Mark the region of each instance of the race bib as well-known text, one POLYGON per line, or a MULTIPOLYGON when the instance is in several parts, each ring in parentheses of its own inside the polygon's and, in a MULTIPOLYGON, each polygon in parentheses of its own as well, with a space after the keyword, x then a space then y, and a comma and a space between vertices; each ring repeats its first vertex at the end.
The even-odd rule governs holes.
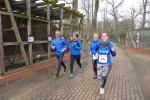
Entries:
POLYGON ((99 62, 102 63, 107 63, 107 55, 99 55, 99 62))

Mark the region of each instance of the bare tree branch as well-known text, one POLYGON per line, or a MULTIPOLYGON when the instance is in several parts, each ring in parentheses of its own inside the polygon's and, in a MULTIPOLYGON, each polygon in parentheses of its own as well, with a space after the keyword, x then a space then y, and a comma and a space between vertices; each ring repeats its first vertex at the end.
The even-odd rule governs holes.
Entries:
POLYGON ((123 4, 124 0, 123 0, 117 5, 116 5, 114 9, 118 8, 119 6, 123 4))

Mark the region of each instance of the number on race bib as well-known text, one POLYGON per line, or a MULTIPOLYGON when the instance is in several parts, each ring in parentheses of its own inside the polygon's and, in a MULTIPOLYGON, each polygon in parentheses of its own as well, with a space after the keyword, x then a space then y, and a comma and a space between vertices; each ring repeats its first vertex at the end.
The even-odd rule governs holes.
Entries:
POLYGON ((99 55, 99 62, 102 63, 107 63, 107 55, 99 55))

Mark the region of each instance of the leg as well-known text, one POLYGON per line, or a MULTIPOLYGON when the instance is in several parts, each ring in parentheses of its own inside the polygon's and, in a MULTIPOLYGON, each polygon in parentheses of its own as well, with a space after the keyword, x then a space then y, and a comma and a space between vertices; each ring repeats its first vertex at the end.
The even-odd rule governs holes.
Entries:
POLYGON ((61 64, 64 68, 64 73, 66 70, 66 66, 64 62, 63 61, 64 54, 62 54, 62 60, 61 64))
POLYGON ((80 60, 81 59, 81 55, 77 55, 75 58, 77 63, 81 69, 82 66, 80 60))
POLYGON ((61 54, 59 55, 57 55, 58 61, 58 65, 56 75, 57 78, 59 74, 61 69, 61 65, 63 60, 63 55, 61 54))
POLYGON ((72 55, 70 55, 70 73, 73 73, 73 69, 74 61, 74 56, 72 55))
POLYGON ((97 76, 99 81, 100 87, 100 92, 99 90, 100 94, 104 94, 104 88, 106 81, 107 74, 109 69, 106 67, 104 66, 106 65, 98 64, 97 67, 97 76))
POLYGON ((66 66, 63 61, 64 54, 65 53, 61 54, 61 60, 62 58, 61 62, 62 60, 61 64, 65 69, 66 67, 66 66))
POLYGON ((93 66, 93 70, 96 77, 97 75, 97 62, 98 61, 94 60, 92 62, 93 66))
POLYGON ((101 87, 104 88, 106 83, 107 77, 108 74, 110 69, 110 65, 104 65, 102 73, 102 77, 100 78, 102 78, 102 82, 101 87))
POLYGON ((80 69, 80 73, 82 73, 84 70, 82 66, 80 61, 81 57, 81 55, 77 55, 76 58, 77 64, 78 64, 80 69))
POLYGON ((101 78, 102 74, 102 70, 103 66, 101 64, 97 64, 97 77, 99 81, 101 87, 101 80, 102 82, 101 78))

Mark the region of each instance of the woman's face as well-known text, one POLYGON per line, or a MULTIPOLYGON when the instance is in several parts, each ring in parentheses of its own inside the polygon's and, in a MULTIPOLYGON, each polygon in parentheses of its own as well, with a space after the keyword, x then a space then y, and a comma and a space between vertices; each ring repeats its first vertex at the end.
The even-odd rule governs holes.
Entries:
POLYGON ((76 35, 73 35, 72 38, 73 40, 77 40, 77 39, 76 35))
POLYGON ((102 41, 106 42, 108 39, 108 35, 106 33, 102 33, 101 40, 102 38, 102 41))

